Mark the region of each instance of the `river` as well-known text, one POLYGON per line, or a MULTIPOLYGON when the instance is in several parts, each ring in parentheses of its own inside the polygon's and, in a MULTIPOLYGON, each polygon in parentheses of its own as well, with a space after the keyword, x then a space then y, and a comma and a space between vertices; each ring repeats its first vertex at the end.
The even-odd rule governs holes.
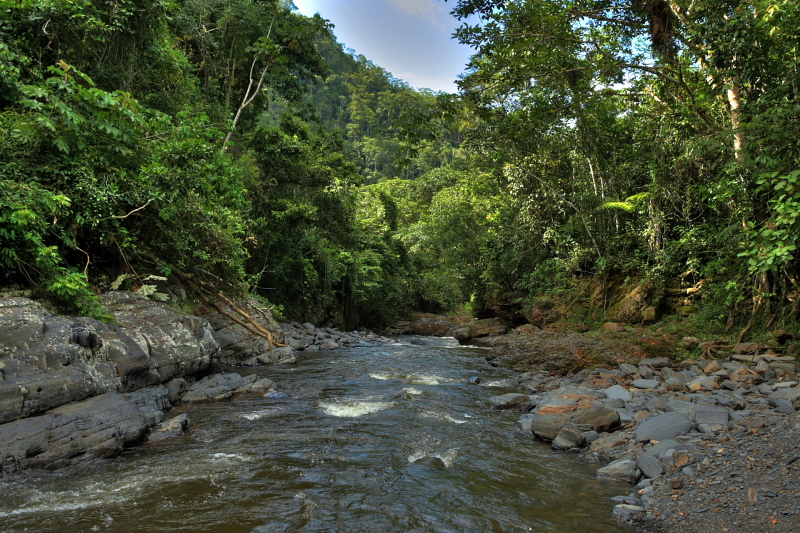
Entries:
POLYGON ((392 344, 301 356, 297 366, 274 366, 251 370, 277 381, 280 394, 238 398, 233 401, 182 407, 194 425, 190 437, 130 448, 121 457, 71 471, 28 474, 19 479, 0 483, 0 531, 116 532, 145 531, 238 532, 623 532, 612 518, 610 497, 630 491, 629 486, 596 481, 593 468, 572 455, 555 452, 519 431, 518 414, 492 411, 483 404, 488 397, 512 391, 503 386, 512 373, 486 365, 483 349, 458 346, 453 339, 409 337, 392 344), (483 378, 480 387, 466 383, 472 375, 483 378))

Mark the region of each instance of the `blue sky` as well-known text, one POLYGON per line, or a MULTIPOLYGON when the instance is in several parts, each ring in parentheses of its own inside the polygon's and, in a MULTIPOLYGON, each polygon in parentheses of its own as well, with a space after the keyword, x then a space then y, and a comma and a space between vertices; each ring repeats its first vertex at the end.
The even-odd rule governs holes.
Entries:
POLYGON ((318 12, 335 25, 334 32, 339 42, 361 54, 414 87, 451 92, 457 92, 455 80, 463 70, 471 53, 471 49, 458 43, 450 37, 459 24, 449 13, 454 3, 440 0, 293 0, 300 12, 308 16, 318 12))

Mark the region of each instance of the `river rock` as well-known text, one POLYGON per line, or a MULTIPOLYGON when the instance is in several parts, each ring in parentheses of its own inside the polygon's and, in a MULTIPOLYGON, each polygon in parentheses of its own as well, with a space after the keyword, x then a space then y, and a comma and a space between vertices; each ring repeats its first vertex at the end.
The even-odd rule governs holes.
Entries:
POLYGON ((39 416, 27 418, 0 425, 0 440, 2 450, 0 475, 28 468, 59 468, 101 458, 113 457, 121 453, 125 445, 140 441, 152 427, 163 419, 165 410, 169 407, 167 388, 160 385, 133 392, 120 394, 108 393, 53 409, 39 416))
POLYGON ((518 393, 510 393, 489 398, 489 402, 494 409, 503 410, 509 409, 522 410, 529 410, 531 403, 531 399, 529 395, 518 393))
POLYGON ((569 450, 579 448, 583 445, 584 439, 582 432, 575 424, 569 423, 561 427, 558 434, 552 443, 552 448, 558 450, 569 450))
POLYGON ((632 395, 628 390, 623 387, 619 385, 615 385, 608 388, 603 391, 608 399, 613 400, 618 399, 624 402, 628 402, 632 399, 632 395))
POLYGON ((184 402, 204 402, 228 399, 235 394, 247 392, 262 392, 270 389, 275 384, 270 380, 259 380, 258 376, 254 375, 242 376, 236 373, 220 373, 205 378, 193 384, 183 398, 184 402))
POLYGON ((499 320, 495 318, 472 321, 457 328, 452 331, 452 335, 458 340, 460 344, 468 344, 472 339, 480 337, 495 336, 502 335, 508 332, 508 327, 499 320))
POLYGON ((183 413, 169 420, 162 422, 156 426, 148 436, 148 442, 157 442, 168 439, 181 437, 185 435, 189 428, 189 421, 187 413, 183 413))
POLYGON ((674 412, 670 412, 648 418, 636 427, 635 433, 637 442, 659 441, 665 439, 672 439, 678 436, 688 433, 694 426, 693 422, 684 413, 674 412))
POLYGON ((405 326, 402 330, 402 334, 427 336, 444 337, 451 336, 451 332, 453 328, 453 324, 444 320, 425 318, 413 322, 405 326))
POLYGON ((567 392, 558 393, 544 402, 537 410, 532 420, 531 426, 533 434, 542 440, 551 441, 555 439, 564 425, 571 422, 575 424, 591 426, 594 431, 605 432, 618 428, 620 424, 620 417, 616 411, 605 406, 593 396, 586 394, 567 392))
MULTIPOLYGON (((270 350, 270 343, 266 338, 256 334, 230 318, 216 311, 203 317, 210 323, 214 331, 214 335, 220 345, 220 361, 226 364, 238 365, 257 356, 260 364, 270 364, 278 361, 268 358, 270 350)), ((257 301, 251 300, 243 309, 259 327, 252 326, 251 329, 263 329, 268 331, 272 334, 274 342, 281 344, 285 339, 284 332, 271 315, 269 310, 263 309, 257 301)), ((225 308, 227 313, 246 323, 248 321, 229 308, 225 308)))
POLYGON ((653 456, 645 453, 640 453, 636 455, 636 465, 645 477, 650 479, 658 477, 663 473, 663 466, 660 460, 653 456))
POLYGON ((653 389, 657 388, 659 384, 658 380, 652 379, 639 379, 633 381, 632 384, 635 387, 641 389, 653 389))
POLYGON ((637 479, 636 472, 637 468, 636 461, 629 459, 620 459, 600 468, 596 472, 596 477, 600 479, 605 479, 635 484, 637 479))

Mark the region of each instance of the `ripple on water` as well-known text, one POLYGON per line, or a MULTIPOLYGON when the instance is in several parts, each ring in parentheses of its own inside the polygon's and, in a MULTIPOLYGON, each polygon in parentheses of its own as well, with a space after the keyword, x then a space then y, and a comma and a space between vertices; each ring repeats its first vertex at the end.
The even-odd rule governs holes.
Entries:
POLYGON ((326 414, 336 417, 350 418, 359 417, 388 409, 394 405, 394 402, 357 401, 340 401, 342 402, 324 403, 319 404, 326 414))

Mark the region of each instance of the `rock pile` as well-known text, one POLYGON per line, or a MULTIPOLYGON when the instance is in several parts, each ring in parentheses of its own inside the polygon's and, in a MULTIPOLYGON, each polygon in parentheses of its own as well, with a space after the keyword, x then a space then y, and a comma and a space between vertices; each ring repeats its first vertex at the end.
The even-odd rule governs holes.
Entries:
MULTIPOLYGON (((767 493, 790 497, 781 505, 768 507, 770 518, 800 525, 800 487, 797 483, 800 470, 800 418, 796 412, 800 404, 800 378, 797 361, 755 344, 734 346, 735 353, 722 360, 687 360, 674 365, 666 358, 643 359, 638 365, 623 363, 614 369, 585 370, 566 379, 542 370, 519 375, 517 386, 527 394, 533 410, 522 417, 523 428, 558 449, 578 453, 589 461, 605 465, 597 470, 597 477, 638 484, 636 492, 620 498, 614 513, 624 522, 649 524, 645 530, 687 531, 686 524, 677 527, 679 520, 666 520, 665 505, 682 499, 692 486, 715 487, 723 492, 732 477, 738 490, 740 504, 762 500, 767 493), (793 447, 787 446, 767 469, 771 471, 744 484, 745 471, 766 467, 746 458, 758 455, 770 424, 794 436, 793 447), (653 521, 671 526, 654 530, 653 521), (731 465, 741 463, 739 470, 731 465)), ((765 530, 766 519, 757 505, 750 505, 750 518, 731 519, 722 531, 746 531, 765 530), (732 522, 749 525, 730 530, 732 522)), ((515 405, 525 403, 517 397, 515 405)))
POLYGON ((284 334, 287 347, 298 352, 304 352, 308 353, 320 351, 324 351, 355 347, 381 343, 392 343, 391 339, 366 330, 361 331, 343 332, 335 328, 317 327, 309 323, 300 324, 296 322, 280 324, 284 334))

